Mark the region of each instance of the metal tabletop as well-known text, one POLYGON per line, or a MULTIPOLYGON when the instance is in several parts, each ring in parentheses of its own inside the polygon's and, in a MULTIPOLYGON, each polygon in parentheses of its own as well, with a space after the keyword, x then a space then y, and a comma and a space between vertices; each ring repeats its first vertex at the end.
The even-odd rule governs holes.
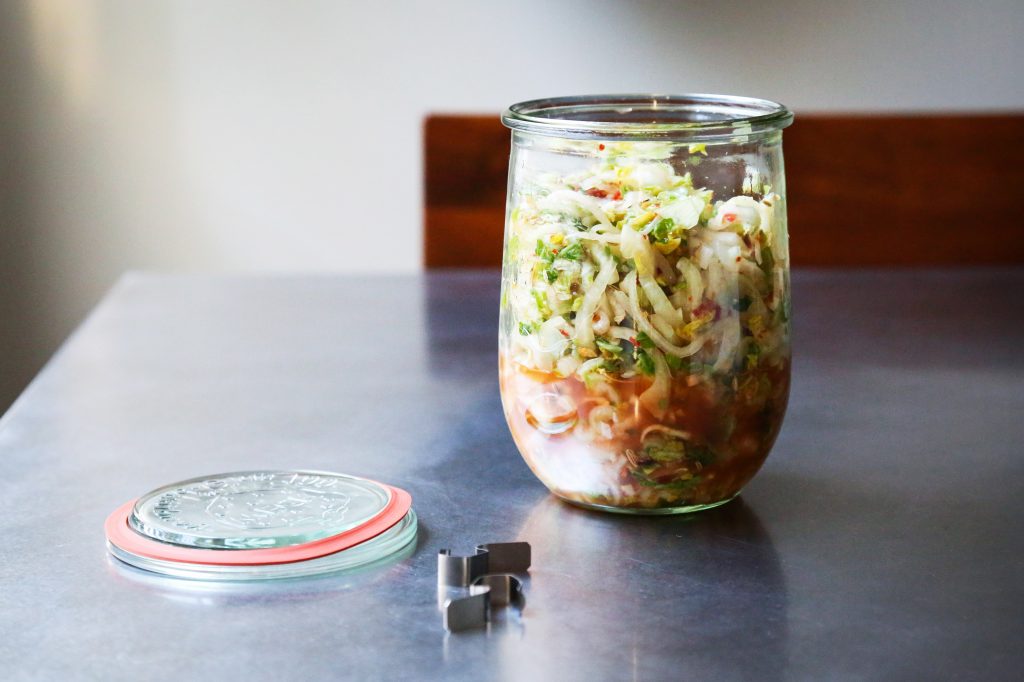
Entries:
POLYGON ((0 422, 0 679, 200 679, 488 679, 541 680, 1018 679, 1024 662, 1024 269, 975 271, 795 273, 794 389, 785 425, 768 463, 739 499, 719 509, 687 517, 632 518, 583 511, 560 503, 532 476, 512 443, 501 413, 496 375, 497 275, 491 272, 392 278, 125 276, 0 422), (161 484, 209 473, 256 468, 330 469, 386 481, 410 490, 422 524, 415 553, 368 572, 299 581, 218 588, 155 577, 107 558, 102 530, 103 519, 118 505, 161 484), (534 558, 523 614, 485 630, 446 636, 436 604, 436 553, 442 546, 469 553, 475 543, 509 540, 532 542, 534 558))

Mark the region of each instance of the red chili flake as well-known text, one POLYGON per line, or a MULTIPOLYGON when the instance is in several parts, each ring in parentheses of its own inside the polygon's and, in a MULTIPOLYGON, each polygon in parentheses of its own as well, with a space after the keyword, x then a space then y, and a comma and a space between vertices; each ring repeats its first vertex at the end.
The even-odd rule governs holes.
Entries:
POLYGON ((712 320, 716 321, 720 319, 721 311, 720 307, 712 301, 704 301, 693 310, 693 317, 702 317, 713 312, 714 316, 712 320))
POLYGON ((569 336, 568 332, 566 330, 562 329, 559 330, 559 331, 564 337, 568 338, 569 336))
POLYGON ((605 146, 602 142, 602 144, 599 144, 598 148, 600 151, 604 151, 605 150, 605 146))
POLYGON ((553 249, 552 248, 551 253, 557 255, 559 251, 558 249, 553 249))
POLYGON ((621 191, 617 190, 615 194, 612 198, 615 200, 620 200, 622 199, 622 195, 621 191))
POLYGON ((600 198, 604 198, 608 195, 607 191, 597 188, 591 188, 586 191, 585 194, 595 197, 600 198))
POLYGON ((736 213, 727 213, 722 215, 722 220, 724 224, 730 224, 738 219, 736 213))
POLYGON ((629 342, 633 345, 638 347, 640 345, 636 337, 629 337, 629 342))

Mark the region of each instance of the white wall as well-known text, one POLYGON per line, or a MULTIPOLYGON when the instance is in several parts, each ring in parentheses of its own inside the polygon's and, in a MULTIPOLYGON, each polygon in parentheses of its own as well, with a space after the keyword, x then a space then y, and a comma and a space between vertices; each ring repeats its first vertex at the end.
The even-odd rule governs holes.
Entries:
POLYGON ((540 96, 617 91, 701 91, 749 94, 781 100, 797 110, 1024 109, 1024 2, 902 2, 661 2, 521 0, 517 2, 397 2, 63 0, 6 0, 0 7, 0 105, 0 154, 4 154, 2 220, 0 336, 8 357, 22 357, 12 375, 34 367, 124 269, 411 271, 421 262, 421 120, 430 111, 496 112, 512 101, 540 96))

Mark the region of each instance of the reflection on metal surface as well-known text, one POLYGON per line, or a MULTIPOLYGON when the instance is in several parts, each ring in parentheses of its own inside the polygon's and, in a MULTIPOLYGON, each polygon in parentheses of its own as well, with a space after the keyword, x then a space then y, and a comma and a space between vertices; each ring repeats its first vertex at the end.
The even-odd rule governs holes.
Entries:
MULTIPOLYGON (((484 626, 460 631, 445 631, 441 641, 441 654, 444 661, 452 665, 469 665, 479 660, 481 653, 501 649, 511 642, 515 646, 521 646, 526 640, 524 601, 516 608, 491 609, 488 622, 484 626)), ((545 675, 533 676, 537 679, 545 679, 545 675)), ((522 582, 529 584, 528 578, 522 582)), ((546 671, 549 678, 551 671, 546 671)))
MULTIPOLYGON (((478 577, 469 587, 469 596, 444 598, 442 606, 443 618, 443 626, 449 633, 484 627, 491 621, 492 607, 512 606, 520 610, 525 604, 522 583, 517 577, 507 574, 489 574, 478 577)), ((439 594, 449 592, 439 585, 439 594)))
MULTIPOLYGON (((701 650, 714 641, 746 652, 744 656, 715 657, 716 678, 783 679, 788 655, 788 597, 785 577, 769 533, 751 507, 739 498, 719 508, 692 515, 667 517, 618 516, 584 510, 549 496, 538 502, 518 530, 518 536, 543 549, 531 571, 529 637, 533 641, 557 641, 559 651, 547 650, 524 667, 523 648, 512 639, 500 644, 501 657, 508 665, 495 668, 495 677, 514 672, 519 677, 556 668, 573 657, 564 652, 599 649, 618 666, 634 665, 637 679, 663 678, 665 671, 650 667, 672 646, 679 666, 672 676, 676 679, 700 679, 709 661, 701 650), (755 675, 748 666, 751 660, 760 661, 755 675)), ((579 676, 600 675, 598 669, 582 667, 579 676)))

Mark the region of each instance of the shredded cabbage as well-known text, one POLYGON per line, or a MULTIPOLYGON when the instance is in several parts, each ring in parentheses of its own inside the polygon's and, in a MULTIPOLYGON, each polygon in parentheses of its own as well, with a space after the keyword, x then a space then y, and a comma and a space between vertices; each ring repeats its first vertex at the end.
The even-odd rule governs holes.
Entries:
POLYGON ((595 258, 601 263, 600 271, 595 278, 593 284, 587 289, 582 302, 576 314, 576 323, 574 340, 577 345, 591 348, 594 344, 594 333, 592 327, 592 318, 597 307, 602 303, 606 287, 618 280, 618 273, 613 259, 596 248, 592 251, 595 258))

